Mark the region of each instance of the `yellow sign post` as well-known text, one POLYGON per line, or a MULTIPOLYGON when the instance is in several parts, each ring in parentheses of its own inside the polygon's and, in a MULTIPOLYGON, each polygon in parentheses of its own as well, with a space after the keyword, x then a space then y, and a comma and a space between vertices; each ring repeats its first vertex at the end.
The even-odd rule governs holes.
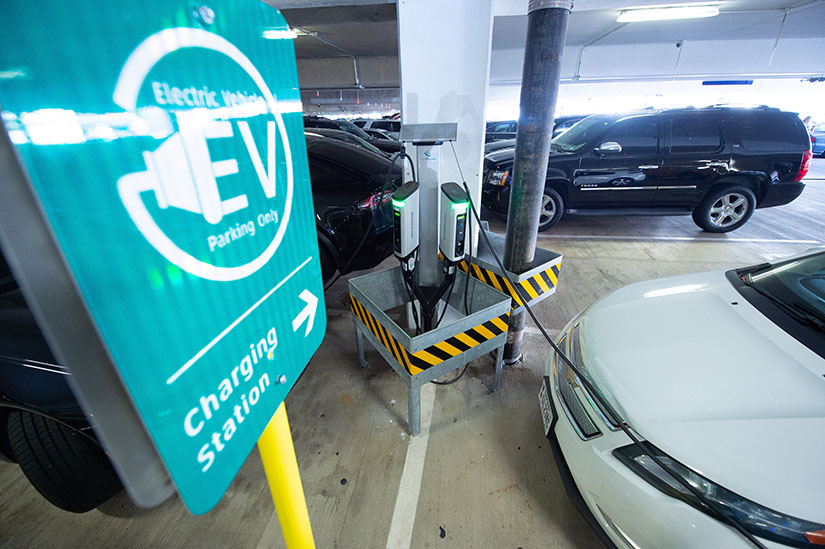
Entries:
POLYGON ((258 445, 268 482, 287 547, 291 549, 315 549, 307 507, 284 403, 281 403, 259 440, 258 445))

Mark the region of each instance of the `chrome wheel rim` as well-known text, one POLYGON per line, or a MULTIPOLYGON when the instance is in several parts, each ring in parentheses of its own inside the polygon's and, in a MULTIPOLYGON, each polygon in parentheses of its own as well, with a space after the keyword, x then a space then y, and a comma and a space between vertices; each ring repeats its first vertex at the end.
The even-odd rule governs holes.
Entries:
POLYGON ((748 211, 748 200, 742 193, 728 193, 719 198, 711 207, 709 216, 711 223, 715 226, 722 228, 729 227, 741 221, 748 211))
POLYGON ((539 224, 544 225, 550 222, 554 217, 556 212, 555 203, 550 196, 546 195, 542 195, 542 200, 539 224))

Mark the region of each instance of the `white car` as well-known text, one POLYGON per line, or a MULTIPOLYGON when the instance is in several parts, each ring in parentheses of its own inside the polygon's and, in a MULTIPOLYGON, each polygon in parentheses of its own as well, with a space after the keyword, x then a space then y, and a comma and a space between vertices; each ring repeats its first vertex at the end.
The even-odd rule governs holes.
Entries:
POLYGON ((555 352, 550 358, 540 395, 546 430, 569 495, 602 538, 621 548, 668 548, 807 547, 825 547, 825 252, 818 251, 775 263, 726 272, 703 273, 631 285, 603 297, 571 321, 557 339, 561 348, 590 384, 591 391, 555 352), (655 463, 651 453, 703 495, 704 503, 655 463), (611 417, 612 411, 644 445, 636 445, 611 417), (756 544, 729 524, 732 519, 752 535, 756 544), (707 504, 726 515, 718 518, 707 504))

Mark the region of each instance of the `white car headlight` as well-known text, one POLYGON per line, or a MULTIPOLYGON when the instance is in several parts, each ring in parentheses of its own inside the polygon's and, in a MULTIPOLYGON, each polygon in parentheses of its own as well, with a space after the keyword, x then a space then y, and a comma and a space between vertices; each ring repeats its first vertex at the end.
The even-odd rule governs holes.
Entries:
POLYGON ((678 462, 648 443, 643 442, 644 446, 633 444, 615 449, 613 455, 651 485, 667 495, 679 499, 701 511, 716 518, 716 512, 710 509, 661 467, 651 459, 650 454, 654 455, 663 463, 686 480, 706 498, 716 504, 728 516, 756 536, 794 547, 812 548, 825 546, 825 525, 789 516, 767 508, 740 496, 718 485, 678 462))
MULTIPOLYGON (((620 428, 618 424, 610 419, 611 415, 603 409, 579 377, 558 354, 554 354, 553 361, 553 366, 556 388, 561 398, 564 411, 580 438, 587 440, 601 435, 601 430, 591 419, 587 411, 587 407, 592 408, 603 422, 605 426, 611 430, 616 430, 620 428)), ((559 347, 566 352, 570 360, 591 385, 598 388, 582 358, 579 324, 575 324, 558 342, 559 347)))

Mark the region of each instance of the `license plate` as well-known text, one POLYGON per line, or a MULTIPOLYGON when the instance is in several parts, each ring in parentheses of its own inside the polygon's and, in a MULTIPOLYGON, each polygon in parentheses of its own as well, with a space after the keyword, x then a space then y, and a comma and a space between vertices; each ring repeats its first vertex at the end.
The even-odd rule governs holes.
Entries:
POLYGON ((553 421, 553 415, 550 400, 550 378, 544 375, 542 385, 539 392, 539 400, 544 428, 545 435, 549 434, 553 421))

